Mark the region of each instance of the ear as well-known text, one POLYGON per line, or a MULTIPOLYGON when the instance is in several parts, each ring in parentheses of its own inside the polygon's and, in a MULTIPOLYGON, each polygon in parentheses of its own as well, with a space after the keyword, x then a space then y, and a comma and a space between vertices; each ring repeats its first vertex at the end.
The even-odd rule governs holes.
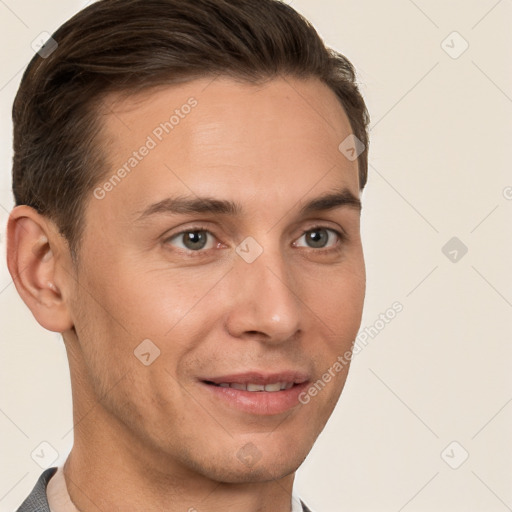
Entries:
POLYGON ((69 307, 67 293, 62 293, 62 290, 71 290, 74 279, 72 274, 73 270, 69 265, 70 258, 67 244, 53 223, 38 213, 35 209, 23 204, 14 208, 9 217, 7 228, 7 260, 8 268, 16 288, 22 299, 29 308, 39 324, 50 331, 63 332, 73 327, 69 307))

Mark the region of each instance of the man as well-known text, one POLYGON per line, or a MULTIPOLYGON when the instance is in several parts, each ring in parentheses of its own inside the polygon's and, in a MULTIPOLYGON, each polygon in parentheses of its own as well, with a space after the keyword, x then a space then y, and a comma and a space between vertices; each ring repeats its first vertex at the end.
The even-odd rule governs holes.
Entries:
POLYGON ((368 114, 348 60, 325 46, 315 31, 293 8, 274 0, 103 0, 91 5, 60 27, 27 67, 15 100, 13 186, 16 204, 8 221, 8 266, 19 294, 43 328, 62 333, 69 360, 73 396, 74 445, 63 467, 47 469, 18 511, 199 511, 294 512, 308 509, 293 492, 294 476, 330 417, 346 381, 352 345, 360 324, 365 292, 365 268, 360 236, 360 194, 367 180, 368 114))

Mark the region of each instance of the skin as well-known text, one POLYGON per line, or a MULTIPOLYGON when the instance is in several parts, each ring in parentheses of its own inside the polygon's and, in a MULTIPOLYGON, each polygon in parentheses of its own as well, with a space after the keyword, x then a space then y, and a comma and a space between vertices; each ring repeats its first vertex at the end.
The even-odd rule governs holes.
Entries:
POLYGON ((289 512, 294 475, 330 416, 344 386, 348 364, 306 405, 298 404, 284 413, 266 416, 246 413, 222 403, 204 389, 198 378, 253 370, 274 371, 291 368, 307 372, 314 383, 351 347, 360 325, 365 292, 365 267, 360 235, 360 211, 348 205, 302 217, 298 209, 311 199, 344 187, 359 199, 357 162, 346 159, 337 147, 351 132, 349 121, 335 94, 319 80, 279 77, 261 85, 246 84, 226 78, 202 79, 129 97, 109 97, 102 115, 103 150, 108 156, 107 180, 165 119, 193 96, 198 105, 118 184, 100 200, 90 194, 85 205, 86 226, 77 269, 73 266, 67 244, 51 221, 25 205, 13 208, 8 225, 8 265, 19 293, 43 328, 63 333, 70 366, 73 398, 74 446, 63 470, 71 499, 81 511, 255 511, 289 512), (238 201, 245 211, 239 216, 204 213, 159 214, 135 221, 142 210, 152 203, 175 195, 204 196, 238 201), (211 233, 204 249, 192 251, 178 232, 203 229, 211 233), (248 263, 234 250, 249 235, 264 249, 254 262, 248 263), (161 355, 146 367, 133 352, 147 338, 159 348, 161 355), (236 455, 251 442, 259 461, 247 465, 236 455), (323 226, 314 233, 330 237, 323 248, 312 244, 306 233, 318 225, 323 226), (347 233, 344 241, 329 229, 347 233))

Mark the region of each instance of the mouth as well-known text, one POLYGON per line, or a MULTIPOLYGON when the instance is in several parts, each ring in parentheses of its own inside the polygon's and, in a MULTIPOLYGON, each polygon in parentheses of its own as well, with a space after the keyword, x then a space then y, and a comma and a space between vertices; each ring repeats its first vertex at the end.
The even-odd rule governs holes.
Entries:
POLYGON ((205 378, 200 380, 201 384, 210 391, 213 398, 219 401, 225 406, 247 413, 259 415, 273 415, 285 412, 299 404, 299 395, 307 387, 309 379, 307 374, 299 372, 282 372, 271 374, 266 374, 258 372, 250 372, 248 373, 205 378))
POLYGON ((211 381, 202 381, 207 384, 219 387, 227 388, 231 388, 244 391, 255 392, 276 392, 286 390, 291 388, 296 384, 292 382, 278 382, 266 384, 248 383, 222 382, 218 384, 211 381))

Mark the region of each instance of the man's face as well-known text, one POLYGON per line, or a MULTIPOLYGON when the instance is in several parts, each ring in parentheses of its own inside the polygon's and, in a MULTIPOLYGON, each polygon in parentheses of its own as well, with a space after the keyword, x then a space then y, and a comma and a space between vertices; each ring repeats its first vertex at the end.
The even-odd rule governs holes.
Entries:
POLYGON ((72 367, 75 407, 83 419, 76 428, 90 433, 98 430, 118 448, 162 468, 176 467, 225 482, 262 481, 288 475, 300 465, 331 414, 345 383, 348 367, 332 372, 333 365, 351 346, 359 328, 365 292, 365 269, 360 237, 360 211, 350 202, 326 209, 301 210, 314 199, 331 194, 359 197, 357 162, 347 159, 337 147, 352 132, 347 118, 334 93, 318 80, 276 79, 260 86, 239 83, 226 78, 209 78, 114 102, 102 121, 109 170, 86 204, 86 228, 71 308, 78 342, 65 332, 72 367), (237 203, 237 213, 202 201, 203 208, 170 208, 170 201, 152 209, 151 205, 175 197, 196 202, 198 198, 237 203), (317 380, 317 395, 299 401, 317 380), (99 400, 102 405, 92 408, 91 400, 99 400), (321 379, 331 367, 331 379, 321 379), (104 184, 114 175, 111 186, 104 184))

